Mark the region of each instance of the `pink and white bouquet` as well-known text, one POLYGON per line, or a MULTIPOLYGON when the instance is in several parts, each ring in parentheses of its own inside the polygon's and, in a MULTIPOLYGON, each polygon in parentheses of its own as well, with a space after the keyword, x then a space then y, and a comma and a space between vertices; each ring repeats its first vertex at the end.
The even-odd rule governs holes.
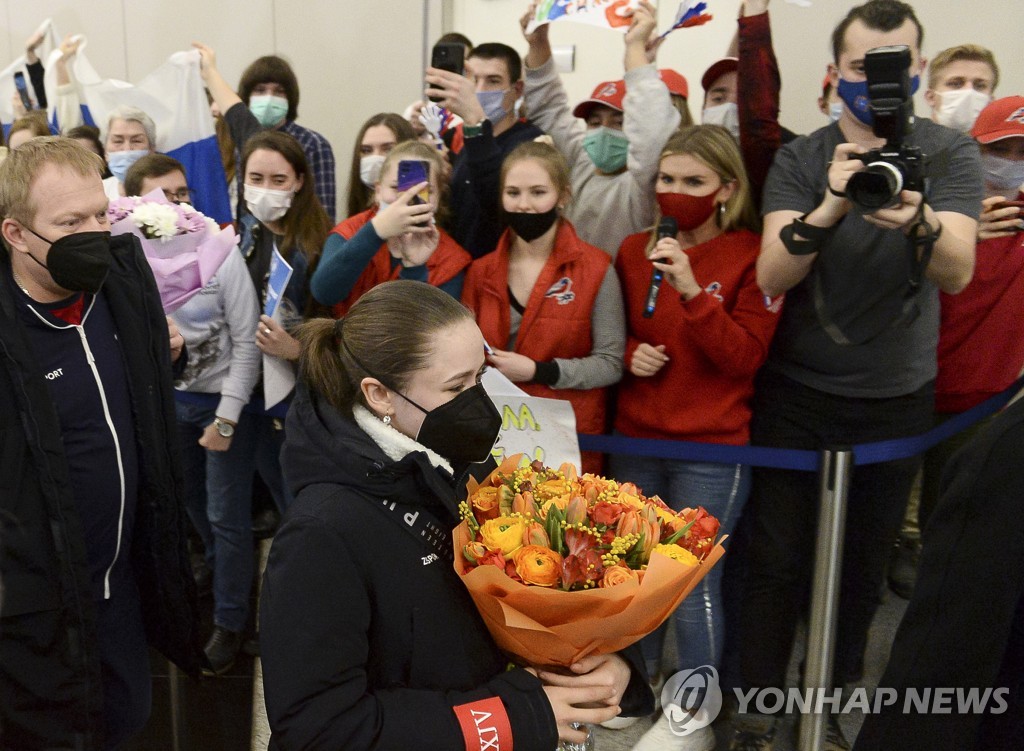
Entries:
POLYGON ((231 227, 222 229, 211 219, 187 204, 178 204, 168 201, 162 190, 157 189, 144 196, 121 197, 110 202, 107 212, 113 235, 131 233, 138 237, 157 283, 165 313, 171 314, 202 289, 215 275, 238 242, 238 237, 231 227))

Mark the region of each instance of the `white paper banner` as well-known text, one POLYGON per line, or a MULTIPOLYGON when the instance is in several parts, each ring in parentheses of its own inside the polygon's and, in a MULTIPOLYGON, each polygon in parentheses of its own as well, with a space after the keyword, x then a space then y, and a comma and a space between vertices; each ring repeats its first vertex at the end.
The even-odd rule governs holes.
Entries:
POLYGON ((505 456, 523 453, 530 461, 538 460, 551 467, 557 467, 564 462, 569 462, 579 468, 581 460, 577 436, 574 410, 568 401, 535 397, 528 395, 509 381, 495 368, 490 368, 483 376, 484 387, 502 416, 502 426, 498 441, 492 453, 499 464, 505 456))

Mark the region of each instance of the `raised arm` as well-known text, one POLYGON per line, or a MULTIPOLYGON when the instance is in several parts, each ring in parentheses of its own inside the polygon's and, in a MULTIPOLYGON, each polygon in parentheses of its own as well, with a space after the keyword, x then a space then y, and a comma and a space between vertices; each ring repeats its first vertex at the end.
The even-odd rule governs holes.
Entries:
POLYGON ((738 24, 738 60, 737 93, 741 151, 756 205, 760 206, 765 182, 774 157, 782 142, 779 118, 781 79, 773 47, 768 12, 768 0, 744 0, 738 24))
POLYGON ((566 157, 570 165, 574 165, 582 153, 582 143, 585 129, 581 121, 572 114, 567 94, 554 64, 548 34, 548 25, 541 26, 527 34, 526 29, 535 9, 535 4, 531 4, 530 8, 520 21, 522 30, 529 47, 524 62, 524 99, 527 112, 531 121, 553 139, 555 147, 566 157))

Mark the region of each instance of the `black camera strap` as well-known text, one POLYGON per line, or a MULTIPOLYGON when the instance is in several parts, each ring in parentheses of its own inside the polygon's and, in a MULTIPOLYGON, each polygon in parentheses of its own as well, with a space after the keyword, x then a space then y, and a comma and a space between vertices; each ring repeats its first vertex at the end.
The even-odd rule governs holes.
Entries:
POLYGON ((917 294, 924 276, 925 271, 931 259, 935 243, 941 235, 942 227, 941 222, 934 231, 925 218, 926 203, 923 199, 908 232, 908 246, 910 269, 908 296, 913 296, 917 294))

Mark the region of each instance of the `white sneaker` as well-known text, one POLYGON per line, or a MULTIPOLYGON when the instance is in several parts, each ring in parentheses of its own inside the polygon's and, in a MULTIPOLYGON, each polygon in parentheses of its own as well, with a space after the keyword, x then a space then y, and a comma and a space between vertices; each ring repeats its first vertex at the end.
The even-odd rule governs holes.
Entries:
POLYGON ((600 726, 606 729, 613 730, 621 730, 632 726, 641 718, 637 717, 630 717, 618 716, 606 721, 600 723, 600 726))
POLYGON ((715 733, 711 727, 705 727, 684 736, 679 735, 671 730, 667 716, 662 715, 633 747, 632 751, 714 751, 716 744, 715 733))

